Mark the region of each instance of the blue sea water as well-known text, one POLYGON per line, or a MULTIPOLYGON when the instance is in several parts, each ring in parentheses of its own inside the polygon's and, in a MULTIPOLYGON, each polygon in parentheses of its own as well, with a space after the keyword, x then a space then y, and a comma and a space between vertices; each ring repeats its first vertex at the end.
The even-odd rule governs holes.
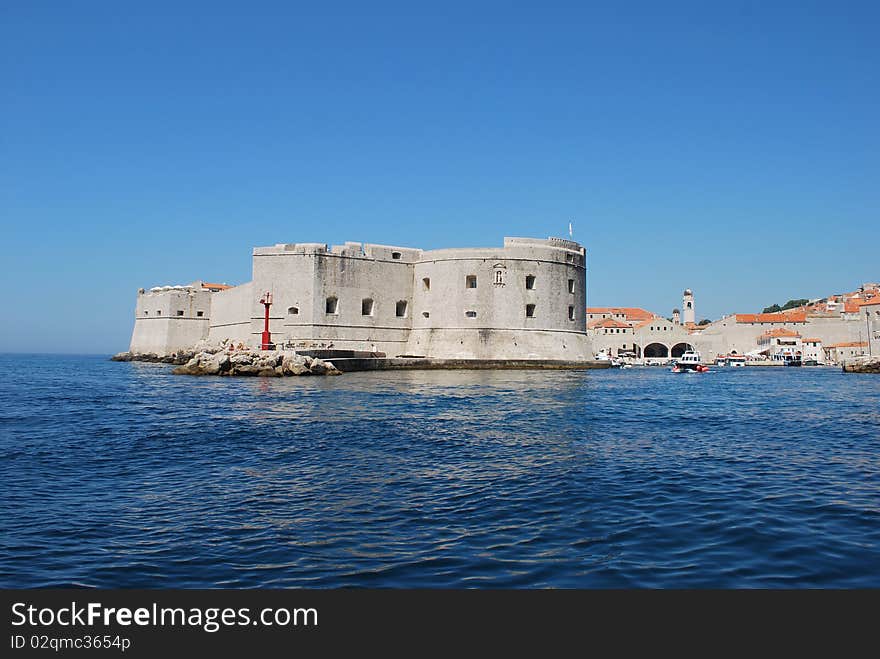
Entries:
POLYGON ((4 587, 85 586, 110 587, 880 587, 880 376, 844 374, 837 369, 719 369, 705 375, 674 375, 664 368, 597 371, 410 371, 276 379, 175 377, 166 365, 109 362, 106 357, 5 355, 0 357, 0 581, 4 587))

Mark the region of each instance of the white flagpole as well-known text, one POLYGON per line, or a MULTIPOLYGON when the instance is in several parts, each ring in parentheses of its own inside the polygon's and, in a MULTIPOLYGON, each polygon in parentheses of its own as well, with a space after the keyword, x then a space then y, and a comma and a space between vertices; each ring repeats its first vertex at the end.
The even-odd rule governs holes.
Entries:
POLYGON ((571 239, 573 236, 573 231, 572 224, 573 223, 569 222, 569 235, 571 239))

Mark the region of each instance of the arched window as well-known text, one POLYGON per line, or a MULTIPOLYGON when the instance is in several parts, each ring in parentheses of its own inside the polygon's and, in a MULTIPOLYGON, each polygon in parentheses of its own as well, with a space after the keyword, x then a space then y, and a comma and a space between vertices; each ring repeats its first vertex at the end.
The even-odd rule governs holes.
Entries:
POLYGON ((503 278, 503 270, 500 270, 500 269, 495 271, 495 284, 496 284, 500 285, 504 283, 503 278))
POLYGON ((288 308, 287 313, 290 315, 298 315, 299 311, 297 307, 293 306, 288 308))

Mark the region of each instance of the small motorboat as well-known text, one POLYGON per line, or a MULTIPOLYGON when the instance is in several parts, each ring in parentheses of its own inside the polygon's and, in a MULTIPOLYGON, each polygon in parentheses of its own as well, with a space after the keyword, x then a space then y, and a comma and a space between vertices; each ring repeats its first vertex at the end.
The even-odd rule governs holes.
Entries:
POLYGON ((688 350, 681 357, 677 359, 672 369, 672 373, 685 373, 689 372, 702 373, 709 372, 709 366, 703 365, 701 356, 698 351, 688 350))

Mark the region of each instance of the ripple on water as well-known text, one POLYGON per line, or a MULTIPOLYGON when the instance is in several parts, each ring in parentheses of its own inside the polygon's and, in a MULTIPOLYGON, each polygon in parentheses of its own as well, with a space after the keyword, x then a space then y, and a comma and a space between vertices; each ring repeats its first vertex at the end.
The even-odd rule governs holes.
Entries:
POLYGON ((142 587, 375 586, 388 587, 877 587, 880 545, 880 379, 848 376, 832 369, 721 369, 705 377, 675 378, 663 369, 592 372, 468 371, 347 374, 341 378, 225 379, 174 377, 164 365, 112 363, 100 357, 1 356, 5 377, 0 383, 0 586, 142 587))

